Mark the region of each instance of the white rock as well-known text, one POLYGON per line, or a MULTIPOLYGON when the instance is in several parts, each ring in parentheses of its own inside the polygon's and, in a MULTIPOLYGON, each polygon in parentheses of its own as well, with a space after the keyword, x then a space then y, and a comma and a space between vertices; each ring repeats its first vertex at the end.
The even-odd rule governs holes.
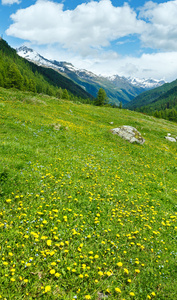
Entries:
POLYGON ((143 144, 145 141, 141 135, 139 131, 137 131, 137 129, 131 126, 128 126, 124 125, 124 126, 112 129, 111 132, 114 134, 118 134, 118 135, 131 143, 137 142, 135 143, 143 144))
POLYGON ((172 137, 168 136, 164 138, 166 138, 166 139, 172 142, 176 142, 176 139, 172 137))

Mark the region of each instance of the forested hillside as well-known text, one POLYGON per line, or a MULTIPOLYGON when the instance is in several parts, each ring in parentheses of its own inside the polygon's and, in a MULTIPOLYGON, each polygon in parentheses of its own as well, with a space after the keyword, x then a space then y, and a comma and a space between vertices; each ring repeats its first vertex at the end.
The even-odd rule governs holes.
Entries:
POLYGON ((177 122, 177 87, 175 87, 171 89, 171 90, 159 97, 150 104, 135 110, 146 113, 152 115, 159 118, 163 118, 168 120, 177 122))
POLYGON ((140 112, 141 112, 152 115, 159 118, 163 118, 168 120, 177 122, 177 80, 173 81, 173 82, 165 84, 162 86, 149 91, 143 93, 136 97, 132 102, 127 105, 126 104, 126 108, 140 112))
POLYGON ((15 88, 24 91, 30 91, 34 92, 47 94, 53 96, 57 96, 60 98, 70 98, 77 97, 85 99, 93 99, 93 97, 78 85, 72 81, 52 69, 38 66, 22 58, 17 55, 16 50, 12 49, 2 38, 0 41, 0 86, 7 88, 15 88))

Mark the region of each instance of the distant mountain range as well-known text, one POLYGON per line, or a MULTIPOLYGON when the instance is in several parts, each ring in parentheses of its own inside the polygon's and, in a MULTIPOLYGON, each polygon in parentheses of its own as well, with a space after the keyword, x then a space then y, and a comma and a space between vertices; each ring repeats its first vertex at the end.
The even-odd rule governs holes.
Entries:
POLYGON ((76 68, 71 63, 65 62, 61 62, 54 60, 50 60, 45 58, 32 49, 25 46, 16 49, 18 55, 40 66, 43 66, 48 68, 52 68, 81 86, 87 92, 96 98, 99 88, 104 88, 111 104, 117 105, 121 102, 124 104, 126 104, 133 100, 134 98, 143 92, 163 85, 166 82, 162 80, 149 79, 127 78, 116 75, 112 76, 99 76, 89 71, 76 68))

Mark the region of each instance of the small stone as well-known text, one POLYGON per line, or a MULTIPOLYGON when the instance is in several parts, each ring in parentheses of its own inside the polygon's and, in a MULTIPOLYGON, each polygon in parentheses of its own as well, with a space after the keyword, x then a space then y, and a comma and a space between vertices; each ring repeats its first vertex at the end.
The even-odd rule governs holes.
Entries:
POLYGON ((109 297, 101 292, 98 292, 98 298, 99 296, 98 300, 105 299, 109 297))
POLYGON ((168 136, 164 138, 166 138, 166 139, 172 142, 176 142, 176 139, 172 137, 168 136))

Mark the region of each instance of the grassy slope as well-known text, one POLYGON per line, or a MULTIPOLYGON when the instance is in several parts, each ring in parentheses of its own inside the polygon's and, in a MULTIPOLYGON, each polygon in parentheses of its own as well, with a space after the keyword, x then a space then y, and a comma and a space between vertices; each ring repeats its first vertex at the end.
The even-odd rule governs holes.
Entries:
POLYGON ((177 253, 176 243, 177 195, 176 183, 177 179, 176 143, 171 143, 164 139, 167 133, 177 134, 177 125, 167 121, 124 110, 76 104, 44 96, 36 96, 32 94, 5 90, 0 88, 0 137, 1 141, 0 150, 0 197, 0 227, 1 231, 0 294, 2 298, 13 299, 77 299, 100 299, 104 295, 108 295, 108 299, 176 299, 176 277, 175 261, 177 253), (122 125, 133 125, 144 135, 146 141, 144 145, 130 144, 117 136, 111 134, 110 129, 122 125))

